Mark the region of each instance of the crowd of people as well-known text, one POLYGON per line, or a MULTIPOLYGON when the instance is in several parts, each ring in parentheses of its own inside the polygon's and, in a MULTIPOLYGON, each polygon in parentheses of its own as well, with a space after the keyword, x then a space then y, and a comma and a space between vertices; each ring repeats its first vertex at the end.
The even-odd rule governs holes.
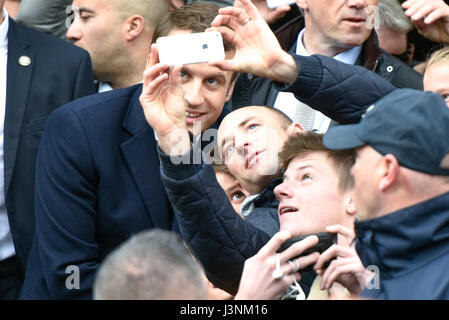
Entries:
POLYGON ((3 119, 0 159, 0 299, 212 299, 274 300, 285 299, 449 299, 449 277, 445 271, 449 258, 449 76, 449 6, 444 0, 296 0, 295 4, 269 8, 265 0, 184 1, 180 0, 72 0, 54 1, 0 0, 1 84, 3 119), (157 38, 213 31, 221 33, 225 55, 223 60, 172 66, 160 62, 157 38), (319 252, 323 234, 338 236, 319 252), (284 250, 283 243, 302 237, 284 250), (424 59, 416 53, 424 50, 424 59))

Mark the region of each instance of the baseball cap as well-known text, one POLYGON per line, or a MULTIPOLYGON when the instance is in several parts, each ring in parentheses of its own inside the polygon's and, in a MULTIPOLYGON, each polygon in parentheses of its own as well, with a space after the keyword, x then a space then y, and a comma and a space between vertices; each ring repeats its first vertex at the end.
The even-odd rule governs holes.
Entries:
POLYGON ((344 150, 369 145, 382 155, 393 154, 401 165, 413 170, 433 175, 449 176, 449 166, 442 163, 449 157, 449 109, 440 95, 430 92, 426 92, 409 89, 396 89, 369 107, 358 124, 346 125, 333 127, 323 136, 323 143, 326 148, 333 150, 344 150))

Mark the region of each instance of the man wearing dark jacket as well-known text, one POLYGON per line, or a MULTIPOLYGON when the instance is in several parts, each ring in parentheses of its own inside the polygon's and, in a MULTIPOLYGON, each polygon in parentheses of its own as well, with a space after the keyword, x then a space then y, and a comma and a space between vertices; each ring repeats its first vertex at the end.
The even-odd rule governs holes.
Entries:
MULTIPOLYGON (((323 56, 303 57, 289 54, 283 50, 257 10, 252 10, 251 15, 252 22, 239 29, 235 35, 220 27, 224 37, 230 39, 237 48, 236 54, 232 60, 217 62, 220 67, 242 72, 249 72, 283 82, 276 85, 282 90, 293 92, 307 103, 317 108, 327 115, 342 123, 358 122, 368 106, 396 88, 388 82, 365 68, 343 64, 333 59, 323 56)), ((268 240, 270 235, 237 216, 231 206, 224 192, 218 187, 212 167, 204 164, 189 164, 175 165, 170 156, 171 143, 161 146, 165 139, 159 134, 160 155, 162 168, 161 176, 180 225, 181 232, 204 266, 210 280, 220 287, 235 293, 237 289, 244 261, 254 255, 268 240)), ((257 194, 255 202, 257 213, 261 215, 263 210, 269 218, 277 203, 272 190, 280 180, 270 180, 277 177, 280 172, 272 172, 264 181, 260 181, 259 188, 252 194, 257 194)), ((152 108, 148 89, 145 89, 141 98, 142 106, 149 112, 156 112, 156 115, 148 115, 149 122, 157 132, 163 124, 154 121, 161 119, 159 112, 169 105, 152 108)), ((183 150, 192 159, 192 152, 188 143, 183 150)), ((181 119, 177 119, 173 129, 179 129, 179 125, 185 122, 181 119)), ((145 88, 150 88, 151 80, 147 78, 145 88)), ((244 21, 239 22, 244 25, 244 21)))
POLYGON ((48 117, 57 107, 76 99, 94 93, 94 86, 91 62, 88 53, 83 50, 54 37, 30 29, 14 22, 3 8, 4 0, 0 0, 0 108, 1 112, 0 179, 0 299, 13 299, 17 297, 22 283, 35 228, 34 209, 34 189, 37 149, 48 117))
MULTIPOLYGON (((447 271, 449 260, 449 214, 449 125, 449 110, 439 94, 399 88, 372 105, 359 124, 340 126, 330 129, 323 139, 324 146, 332 150, 356 149, 356 161, 351 171, 355 180, 354 194, 357 201, 357 216, 359 220, 355 225, 357 239, 356 248, 363 264, 376 266, 378 270, 378 286, 366 287, 361 295, 378 299, 449 299, 449 277, 447 271)), ((338 274, 348 274, 337 266, 338 274)))
MULTIPOLYGON (((91 299, 91 289, 97 267, 108 253, 136 232, 154 227, 177 230, 177 225, 159 176, 159 161, 156 149, 156 138, 154 132, 147 124, 139 102, 142 86, 136 85, 131 87, 90 96, 64 106, 52 114, 47 124, 39 150, 36 173, 36 233, 31 250, 21 297, 25 299, 91 299)), ((193 117, 205 129, 219 121, 226 112, 223 107, 225 101, 232 91, 232 72, 224 72, 205 64, 196 64, 183 67, 183 78, 176 78, 184 90, 180 99, 189 105, 187 121, 193 117)), ((167 32, 183 32, 206 28, 217 13, 217 7, 198 3, 178 9, 165 18, 165 23, 172 18, 188 25, 171 25, 167 32)), ((187 124, 184 113, 184 125, 192 126, 192 121, 187 124)))
MULTIPOLYGON (((187 131, 183 127, 184 106, 178 106, 179 118, 168 125, 159 121, 161 117, 159 112, 165 113, 167 107, 172 108, 176 106, 167 104, 154 106, 155 98, 149 90, 154 79, 147 77, 141 101, 150 123, 157 132, 164 128, 158 135, 162 168, 161 176, 174 209, 184 238, 193 249, 205 267, 212 282, 230 292, 236 292, 245 260, 254 255, 268 240, 270 235, 237 216, 231 206, 224 192, 218 187, 212 167, 204 164, 185 164, 177 165, 173 163, 170 150, 173 145, 169 138, 169 130, 175 130, 178 143, 180 140, 178 134, 187 131)), ((216 63, 221 66, 272 78, 286 84, 278 84, 280 89, 295 92, 311 105, 319 106, 323 112, 343 123, 358 122, 368 105, 394 89, 390 83, 365 68, 341 64, 333 59, 322 56, 307 57, 293 56, 282 50, 274 36, 256 10, 253 17, 266 28, 263 32, 256 33, 252 30, 245 30, 253 36, 237 36, 233 40, 237 47, 235 59, 216 63), (272 56, 261 62, 259 49, 254 51, 253 47, 265 49, 272 56), (359 89, 363 89, 364 94, 360 95, 359 89), (268 69, 264 66, 275 66, 268 69), (331 95, 332 100, 326 98, 331 95)), ((276 184, 272 179, 278 177, 279 171, 273 171, 257 184, 258 189, 251 191, 258 196, 269 194, 276 184)), ((270 203, 270 196, 255 204, 268 215, 275 206, 276 200, 270 203)), ((186 135, 184 149, 177 150, 173 155, 179 155, 182 150, 192 158, 192 152, 186 135)), ((255 130, 261 124, 248 122, 248 130, 255 130)), ((247 118, 238 119, 234 118, 235 126, 247 118)), ((238 126, 233 132, 238 133, 238 126)), ((242 184, 242 177, 237 178, 242 184)), ((224 146, 219 140, 219 146, 224 146)), ((247 184, 245 188, 252 188, 247 184)))
MULTIPOLYGON (((393 84, 396 88, 405 88, 422 89, 422 76, 404 63, 381 49, 378 45, 376 33, 372 30, 374 10, 378 0, 359 1, 323 0, 296 0, 298 6, 304 13, 287 21, 274 32, 284 51, 306 56, 314 54, 326 55, 344 63, 362 66, 376 73, 393 84)), ((251 73, 239 76, 232 99, 232 109, 250 105, 263 105, 270 106, 280 109, 294 120, 298 120, 307 129, 316 129, 322 132, 326 131, 329 125, 329 120, 298 102, 289 94, 280 92, 273 81, 260 77, 256 77, 251 73), (305 114, 312 112, 309 117, 305 114)), ((238 0, 236 2, 243 6, 246 0, 238 0)))

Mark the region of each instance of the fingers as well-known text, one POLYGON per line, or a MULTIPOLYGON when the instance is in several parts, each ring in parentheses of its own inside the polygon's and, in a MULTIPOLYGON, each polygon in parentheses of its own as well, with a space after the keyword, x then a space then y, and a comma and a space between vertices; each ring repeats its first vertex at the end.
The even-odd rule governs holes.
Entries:
POLYGON ((292 9, 291 8, 289 5, 285 5, 276 8, 273 13, 273 20, 276 21, 281 18, 288 12, 292 9))
MULTIPOLYGON (((236 0, 234 4, 234 7, 242 8, 246 12, 250 19, 255 20, 259 18, 260 18, 260 14, 257 8, 252 2, 251 0, 236 0)), ((226 9, 228 8, 223 8, 226 9)))
POLYGON ((260 251, 256 254, 262 258, 265 258, 269 256, 274 254, 280 248, 282 244, 283 243, 290 238, 291 238, 291 233, 287 231, 281 231, 277 233, 259 250, 260 251))
POLYGON ((176 87, 179 85, 180 81, 180 79, 179 79, 181 71, 183 67, 182 65, 172 66, 170 73, 170 80, 169 82, 171 86, 176 87))
POLYGON ((166 74, 168 70, 168 65, 159 63, 159 58, 157 45, 153 44, 151 47, 151 50, 147 64, 147 68, 145 70, 143 74, 143 78, 144 82, 143 91, 145 92, 154 89, 150 87, 151 83, 157 79, 158 83, 162 82, 166 77, 162 74, 166 74))
POLYGON ((407 16, 415 23, 423 20, 425 24, 430 24, 447 15, 447 11, 449 7, 441 0, 430 1, 426 0, 410 0, 403 3, 402 6, 405 10, 406 8, 405 15, 407 16))
POLYGON ((151 45, 150 56, 150 62, 149 66, 151 67, 160 62, 159 59, 159 52, 157 44, 153 44, 151 45))
MULTIPOLYGON (((244 13, 240 14, 237 12, 232 11, 230 14, 220 14, 216 16, 211 24, 212 27, 227 26, 232 29, 235 30, 239 28, 245 26, 248 21, 249 17, 244 13), (247 17, 245 18, 241 18, 245 16, 247 17)), ((235 8, 233 9, 237 10, 239 9, 235 8)))
POLYGON ((145 70, 143 77, 144 83, 142 91, 142 95, 151 95, 155 93, 156 89, 160 87, 162 83, 168 80, 168 73, 169 67, 166 65, 158 64, 145 70))
POLYGON ((333 245, 328 249, 321 254, 314 266, 314 270, 318 271, 319 270, 323 269, 325 264, 332 259, 338 257, 346 258, 347 257, 353 257, 354 255, 354 250, 350 248, 337 245, 333 245))
POLYGON ((250 18, 246 11, 240 8, 232 7, 227 7, 219 10, 219 14, 216 16, 211 24, 212 27, 216 27, 222 25, 227 25, 233 28, 233 29, 239 26, 242 26, 246 24, 250 18))
POLYGON ((329 289, 337 279, 341 276, 345 274, 353 274, 358 271, 358 267, 356 263, 354 263, 352 259, 340 259, 338 260, 334 260, 329 267, 322 276, 322 279, 320 287, 321 290, 329 289))
POLYGON ((447 13, 443 12, 443 10, 441 9, 437 9, 428 14, 427 16, 424 20, 424 23, 427 24, 431 24, 440 19, 447 16, 447 13))
POLYGON ((234 41, 236 36, 236 32, 232 29, 226 26, 217 26, 219 27, 214 27, 206 29, 206 32, 215 31, 220 32, 224 40, 232 44, 234 44, 234 41))
POLYGON ((412 14, 408 15, 411 19, 413 21, 417 21, 422 20, 429 14, 436 9, 435 7, 430 4, 426 4, 414 11, 413 12, 412 14))
MULTIPOLYGON (((216 27, 222 25, 227 25, 234 29, 239 26, 243 26, 247 24, 251 20, 256 20, 261 18, 260 14, 258 10, 250 0, 240 0, 241 5, 237 5, 237 2, 234 7, 227 7, 219 9, 219 15, 217 15, 211 24, 212 27, 216 27)), ((285 8, 280 8, 279 13, 285 14, 285 8)))
POLYGON ((300 255, 306 250, 314 246, 314 245, 318 244, 319 240, 318 236, 312 235, 292 245, 281 253, 281 262, 286 262, 300 255))
POLYGON ((326 227, 326 231, 330 233, 337 233, 345 238, 348 243, 348 244, 352 242, 353 241, 355 237, 355 233, 354 230, 341 225, 334 225, 326 227))

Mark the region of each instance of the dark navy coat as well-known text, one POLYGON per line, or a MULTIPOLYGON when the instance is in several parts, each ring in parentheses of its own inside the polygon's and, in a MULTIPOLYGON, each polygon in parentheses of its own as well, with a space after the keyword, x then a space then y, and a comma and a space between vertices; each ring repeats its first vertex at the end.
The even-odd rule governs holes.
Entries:
POLYGON ((357 238, 356 249, 365 267, 371 266, 371 270, 378 271, 376 277, 362 293, 365 297, 377 299, 414 299, 449 300, 449 193, 445 193, 429 200, 376 219, 361 221, 355 223, 357 238))
POLYGON ((137 232, 151 228, 176 229, 176 223, 172 214, 172 210, 159 176, 159 161, 154 131, 146 122, 139 100, 142 85, 94 95, 73 102, 58 109, 49 117, 39 150, 36 173, 36 230, 27 268, 26 277, 20 297, 30 299, 59 299, 90 298, 93 281, 98 266, 110 251, 137 232), (73 279, 66 282, 69 276, 74 275, 79 270, 80 289, 73 288, 73 279))
POLYGON ((23 276, 35 229, 34 218, 34 192, 36 159, 40 140, 48 117, 56 108, 81 97, 95 93, 93 74, 89 54, 85 50, 52 36, 35 31, 16 23, 9 17, 6 98, 6 104, 4 124, 4 189, 6 208, 16 253, 20 275, 23 276))

